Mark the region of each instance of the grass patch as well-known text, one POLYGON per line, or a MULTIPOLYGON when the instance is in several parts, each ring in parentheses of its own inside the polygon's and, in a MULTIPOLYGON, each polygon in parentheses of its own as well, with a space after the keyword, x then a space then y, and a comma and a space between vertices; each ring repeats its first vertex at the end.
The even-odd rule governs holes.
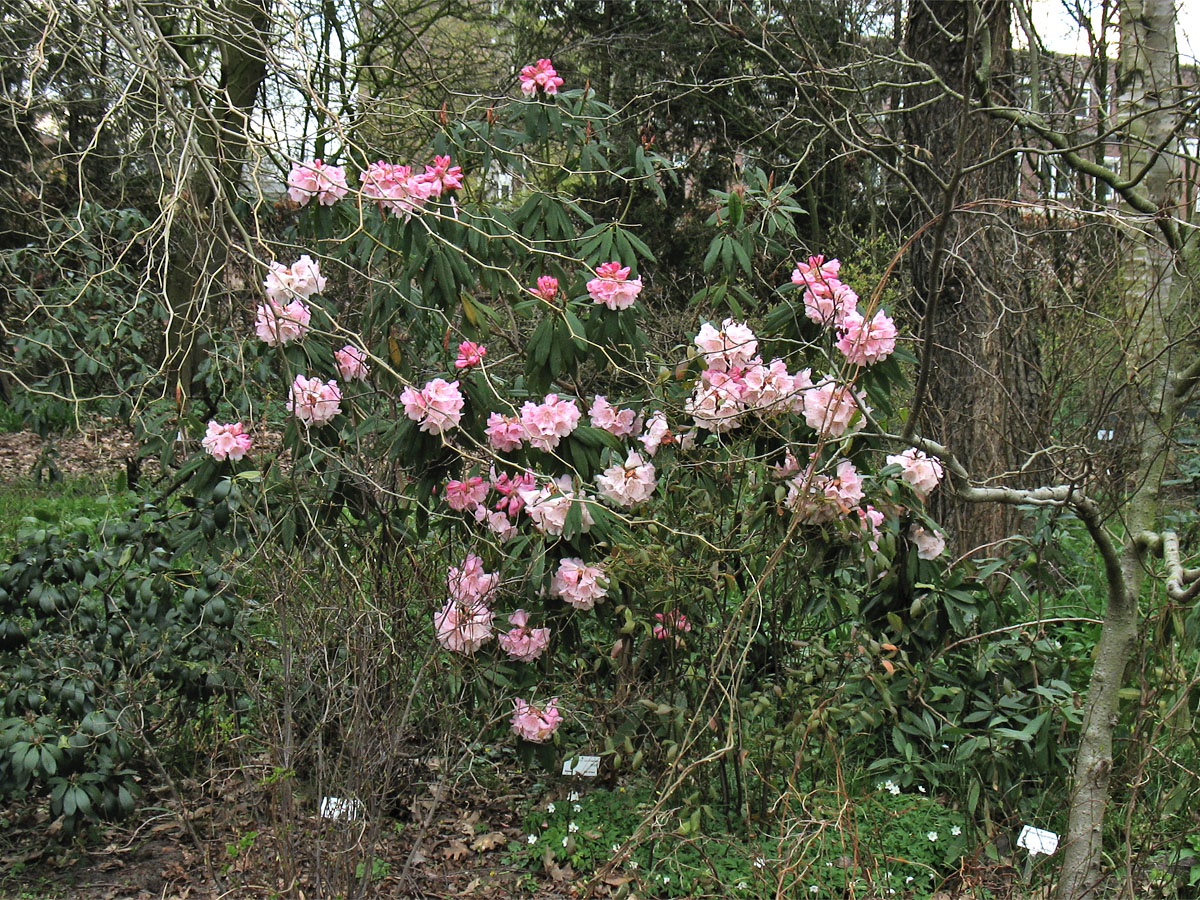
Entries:
POLYGON ((67 477, 57 482, 40 482, 25 477, 0 483, 0 558, 8 558, 18 546, 22 532, 39 527, 62 527, 70 522, 72 530, 82 528, 88 531, 98 531, 104 522, 121 516, 136 505, 139 496, 124 487, 124 478, 122 474, 107 477, 91 476, 67 477), (80 519, 90 520, 90 527, 79 523, 80 519))

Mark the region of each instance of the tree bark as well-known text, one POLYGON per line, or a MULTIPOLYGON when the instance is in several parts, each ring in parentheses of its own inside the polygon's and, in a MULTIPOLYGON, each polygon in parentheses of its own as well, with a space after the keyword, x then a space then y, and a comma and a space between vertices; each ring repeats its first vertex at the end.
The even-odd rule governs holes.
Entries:
MULTIPOLYGON (((1011 8, 1009 3, 917 0, 909 5, 905 41, 907 55, 935 71, 943 84, 920 84, 906 92, 905 136, 909 176, 923 200, 912 211, 914 231, 939 213, 945 216, 916 243, 910 253, 914 311, 931 319, 926 330, 927 385, 918 386, 914 423, 922 432, 942 435, 960 449, 959 455, 976 476, 985 480, 1020 470, 1038 446, 1045 427, 1039 412, 1041 387, 1036 334, 1037 314, 1013 273, 1022 271, 1022 250, 1013 213, 1001 203, 977 205, 967 212, 962 205, 986 199, 1003 201, 1016 196, 1018 168, 1012 158, 1001 154, 1015 146, 1012 124, 973 110, 970 103, 951 95, 946 86, 968 99, 1007 93, 1011 67, 1011 8), (963 170, 988 158, 998 161, 970 172, 963 170)), ((963 502, 948 493, 936 499, 933 512, 949 531, 960 554, 1001 540, 1012 532, 1012 509, 998 504, 983 508, 963 502)))

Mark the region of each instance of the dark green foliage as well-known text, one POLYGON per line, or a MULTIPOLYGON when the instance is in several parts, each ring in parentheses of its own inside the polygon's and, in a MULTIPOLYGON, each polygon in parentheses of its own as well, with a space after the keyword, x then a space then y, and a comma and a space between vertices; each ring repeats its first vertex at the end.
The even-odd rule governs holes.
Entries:
POLYGON ((7 399, 13 410, 42 431, 61 423, 63 405, 83 399, 100 398, 107 412, 126 412, 136 389, 156 370, 160 351, 161 307, 144 272, 147 251, 142 238, 150 226, 146 218, 134 209, 110 209, 84 202, 71 214, 48 220, 42 242, 0 252, 0 275, 10 286, 3 314, 9 322, 22 322, 19 335, 0 346, 0 362, 11 378, 12 396, 7 399))
POLYGON ((129 814, 136 802, 144 741, 164 749, 158 728, 193 716, 215 697, 230 693, 232 678, 225 662, 239 645, 243 611, 226 578, 215 563, 195 560, 201 545, 194 532, 226 502, 215 497, 191 516, 178 516, 146 503, 125 521, 109 524, 97 536, 88 521, 75 519, 72 532, 48 525, 33 532, 8 564, 0 567, 0 796, 49 795, 50 811, 72 832, 86 821, 129 814))

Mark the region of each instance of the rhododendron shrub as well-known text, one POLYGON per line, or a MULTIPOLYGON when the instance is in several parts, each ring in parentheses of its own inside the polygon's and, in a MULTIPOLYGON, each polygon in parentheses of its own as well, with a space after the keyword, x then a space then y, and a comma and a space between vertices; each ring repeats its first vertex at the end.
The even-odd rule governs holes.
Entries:
MULTIPOLYGON (((315 248, 288 267, 274 263, 238 338, 253 356, 263 402, 288 411, 289 474, 261 472, 265 515, 281 536, 332 528, 369 558, 378 544, 404 548, 388 565, 407 567, 398 579, 413 623, 456 693, 469 692, 481 721, 504 722, 522 741, 579 750, 605 742, 592 728, 601 702, 621 682, 624 697, 654 700, 650 707, 628 703, 628 730, 678 741, 680 734, 646 714, 669 694, 698 699, 701 677, 728 676, 738 657, 731 648, 755 646, 784 669, 797 639, 815 621, 853 621, 868 600, 919 577, 931 580, 945 539, 921 507, 944 473, 936 458, 881 439, 878 419, 889 417, 904 355, 899 327, 838 260, 792 252, 793 276, 770 305, 749 312, 714 307, 716 294, 704 294, 681 342, 656 345, 642 327, 655 300, 653 259, 634 229, 605 217, 604 207, 565 202, 536 186, 559 171, 592 170, 596 148, 618 154, 605 135, 606 108, 582 89, 562 90, 551 66, 526 72, 531 96, 557 95, 554 102, 517 102, 490 111, 488 142, 477 124, 447 127, 423 173, 408 162, 377 160, 344 195, 323 191, 302 165, 293 187, 311 200, 300 212, 298 234, 340 262, 323 276, 315 248), (525 158, 555 163, 527 170, 531 196, 501 209, 479 185, 489 164, 520 166, 525 158), (356 271, 366 272, 369 289, 353 286, 356 271), (591 671, 586 691, 568 680, 591 671), (304 508, 290 513, 284 495, 304 508)), ((617 192, 633 177, 654 193, 670 167, 644 147, 625 174, 606 183, 617 192)), ((744 220, 749 201, 731 191, 720 226, 744 220)), ((755 190, 784 210, 789 193, 764 182, 755 190)), ((733 297, 730 273, 708 267, 733 297)))

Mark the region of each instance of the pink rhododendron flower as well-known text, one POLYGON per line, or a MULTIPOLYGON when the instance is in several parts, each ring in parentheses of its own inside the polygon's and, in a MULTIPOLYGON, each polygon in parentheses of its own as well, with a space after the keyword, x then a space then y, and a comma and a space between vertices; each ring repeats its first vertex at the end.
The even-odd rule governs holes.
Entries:
POLYGON ((283 345, 301 338, 308 332, 311 313, 308 307, 300 299, 294 299, 284 306, 272 298, 268 298, 267 302, 258 306, 256 310, 255 330, 256 336, 270 346, 283 345))
POLYGON ((685 411, 693 416, 696 427, 716 432, 727 432, 742 425, 741 416, 747 412, 746 395, 746 383, 739 368, 730 370, 708 369, 703 372, 692 396, 685 404, 685 411))
POLYGON ((497 451, 505 452, 517 449, 522 445, 526 435, 526 430, 518 416, 505 416, 498 412, 491 412, 488 418, 485 431, 490 446, 497 451))
POLYGON ((848 432, 852 418, 861 410, 865 414, 872 410, 866 402, 866 393, 861 391, 856 395, 850 386, 839 384, 827 376, 823 381, 803 393, 803 412, 808 425, 823 436, 840 437, 848 432))
POLYGON ((323 383, 317 378, 309 378, 298 374, 293 381, 290 398, 287 402, 287 409, 297 417, 305 426, 320 425, 329 421, 341 412, 340 404, 341 393, 336 381, 332 380, 323 383))
POLYGON ((532 64, 523 67, 519 75, 520 87, 523 94, 527 97, 531 97, 540 90, 548 95, 555 95, 563 83, 563 79, 559 77, 549 58, 543 58, 532 64))
POLYGON ((458 355, 454 364, 456 368, 461 369, 469 368, 480 364, 487 352, 486 346, 470 341, 463 341, 458 348, 458 355))
POLYGON ((298 298, 307 298, 324 290, 328 280, 321 275, 318 263, 306 254, 287 268, 277 261, 271 261, 264 285, 268 299, 281 303, 298 298))
POLYGON ((837 466, 835 475, 815 474, 807 471, 791 479, 785 505, 790 509, 800 509, 803 521, 812 524, 819 524, 847 516, 864 497, 862 478, 850 461, 844 460, 837 466))
POLYGON ((560 399, 557 394, 547 394, 541 404, 535 404, 531 401, 524 402, 519 416, 525 431, 525 437, 533 446, 548 452, 555 449, 563 437, 569 435, 577 426, 581 416, 580 411, 574 400, 560 399))
POLYGON ((559 287, 559 282, 555 277, 551 276, 538 276, 536 287, 530 289, 531 293, 543 300, 549 303, 555 299, 558 293, 559 287))
POLYGON ((628 281, 630 268, 621 266, 619 262, 614 261, 599 265, 596 270, 597 277, 587 282, 586 288, 590 296, 596 304, 602 304, 613 310, 626 309, 635 302, 643 286, 640 277, 628 281))
POLYGON ((319 158, 303 162, 294 163, 288 177, 288 195, 295 202, 303 206, 315 197, 319 204, 329 206, 344 198, 348 192, 345 169, 340 166, 325 165, 319 158))
POLYGON ((525 504, 525 510, 536 528, 544 533, 556 536, 563 534, 566 520, 573 504, 579 504, 581 511, 581 533, 587 533, 595 523, 589 508, 589 504, 574 493, 570 476, 564 475, 545 487, 519 491, 520 495, 525 504))
POLYGON ((403 391, 400 398, 407 416, 420 424, 420 430, 435 435, 439 435, 456 428, 461 420, 464 400, 459 388, 459 381, 447 382, 443 379, 437 378, 427 383, 424 388, 419 391, 410 386, 403 391))
POLYGON ((242 423, 219 424, 215 421, 209 421, 205 437, 202 440, 202 446, 215 460, 222 461, 226 459, 241 460, 250 449, 252 444, 251 436, 245 432, 242 423))
POLYGON ((462 604, 453 599, 449 599, 441 610, 433 615, 437 642, 448 650, 466 655, 472 654, 493 637, 493 612, 485 603, 477 602, 462 604))
POLYGON ((579 610, 591 610, 607 593, 608 582, 603 567, 586 565, 579 558, 566 558, 561 560, 557 569, 552 577, 549 592, 551 596, 560 598, 579 610))
POLYGON ((409 166, 379 161, 371 164, 360 176, 363 196, 377 202, 381 211, 389 211, 408 218, 421 210, 428 199, 441 195, 442 191, 461 187, 461 171, 459 167, 449 167, 449 159, 445 157, 436 157, 434 166, 428 167, 424 173, 414 174, 409 166))
POLYGON ((901 478, 911 485, 919 497, 925 498, 937 487, 944 474, 943 466, 938 458, 929 456, 917 448, 910 448, 902 453, 888 456, 885 462, 902 466, 901 478))
POLYGON ((684 614, 676 609, 664 613, 660 612, 655 614, 656 623, 653 627, 652 632, 654 639, 665 640, 673 636, 678 644, 682 644, 682 634, 690 632, 693 628, 684 614))
POLYGON ((491 486, 489 482, 480 476, 472 476, 463 481, 453 480, 447 482, 444 495, 447 504, 456 511, 474 511, 484 500, 491 486))
POLYGON ((764 365, 759 361, 744 369, 741 376, 744 384, 742 399, 748 408, 762 415, 767 415, 788 410, 796 399, 798 390, 795 380, 788 372, 785 363, 780 359, 773 359, 769 366, 764 365))
POLYGON ((864 528, 870 535, 868 545, 873 552, 879 552, 878 541, 882 535, 880 528, 885 519, 885 515, 873 506, 868 504, 865 508, 859 507, 857 511, 864 528))
POLYGON ((460 166, 451 166, 451 156, 435 156, 433 164, 425 166, 425 173, 421 178, 423 183, 429 186, 432 196, 439 196, 444 192, 461 188, 463 175, 460 166))
POLYGON ((518 697, 514 701, 515 712, 510 721, 513 732, 525 740, 537 743, 542 743, 549 739, 561 724, 562 717, 557 708, 557 697, 550 700, 544 708, 537 707, 518 697))
POLYGON ((511 658, 521 661, 532 662, 541 656, 548 646, 550 638, 550 628, 529 628, 528 623, 529 615, 524 609, 517 609, 507 620, 515 627, 509 631, 498 636, 499 645, 511 658))
POLYGON ((499 580, 499 573, 485 573, 481 558, 474 554, 468 554, 461 568, 452 565, 448 570, 447 583, 450 598, 462 604, 487 603, 497 587, 499 580))
POLYGON ((502 473, 497 477, 493 469, 491 473, 491 482, 496 491, 502 495, 502 499, 495 504, 495 509, 504 512, 509 516, 515 518, 524 506, 525 502, 521 495, 523 491, 536 491, 536 479, 532 473, 527 472, 517 476, 511 476, 507 473, 502 473))
POLYGON ((350 343, 335 352, 335 360, 339 374, 343 381, 366 380, 370 370, 366 360, 366 354, 360 349, 350 343))
POLYGON ((778 465, 769 467, 769 472, 772 477, 778 479, 784 479, 792 477, 800 471, 800 465, 798 459, 790 449, 785 452, 784 460, 778 465))
POLYGON ((928 532, 921 526, 913 524, 908 533, 909 539, 916 545, 918 558, 929 560, 935 559, 943 553, 945 548, 945 540, 943 535, 937 532, 928 532))
POLYGON ((826 261, 824 255, 810 256, 806 262, 798 263, 791 276, 791 281, 795 284, 820 293, 829 289, 829 285, 836 280, 840 270, 840 262, 837 258, 826 261))
POLYGON ((733 369, 746 367, 755 361, 757 352, 757 340, 752 330, 744 324, 727 317, 719 331, 710 323, 704 322, 693 342, 703 355, 708 370, 723 372, 733 369))
POLYGON ((639 438, 649 455, 653 457, 662 443, 670 443, 673 439, 666 420, 665 414, 660 411, 656 410, 646 424, 644 432, 639 438))
POLYGON ((837 348, 844 354, 849 362, 856 365, 872 365, 885 359, 895 350, 897 331, 894 321, 881 310, 868 322, 857 312, 846 313, 839 325, 840 337, 836 344, 837 348))
POLYGON ((632 506, 649 498, 656 487, 656 473, 652 463, 645 462, 637 451, 630 451, 624 464, 615 464, 606 469, 601 475, 596 476, 597 485, 602 496, 620 506, 632 506))
POLYGON ((496 510, 490 511, 482 506, 478 506, 472 511, 477 521, 485 523, 489 530, 494 533, 500 542, 505 542, 517 536, 517 529, 515 525, 503 511, 496 510))
POLYGON ((830 280, 828 283, 806 290, 803 297, 806 316, 815 323, 827 326, 841 324, 846 316, 857 311, 858 295, 848 286, 837 280, 830 280))
POLYGON ((606 430, 618 437, 628 436, 634 432, 635 428, 636 413, 631 409, 625 409, 619 410, 607 401, 605 395, 596 395, 588 414, 590 418, 592 426, 606 430))

